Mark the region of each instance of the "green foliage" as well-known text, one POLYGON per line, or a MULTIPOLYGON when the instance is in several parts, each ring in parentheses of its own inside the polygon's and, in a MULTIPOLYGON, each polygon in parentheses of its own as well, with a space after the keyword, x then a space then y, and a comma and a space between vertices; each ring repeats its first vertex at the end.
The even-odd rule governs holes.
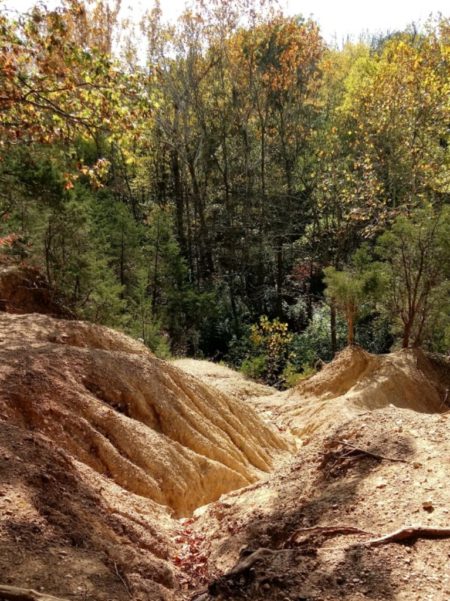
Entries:
POLYGON ((270 321, 266 316, 262 316, 257 324, 255 324, 251 327, 250 338, 253 348, 253 352, 259 357, 265 357, 264 373, 263 371, 264 380, 269 384, 279 386, 283 383, 280 377, 289 359, 290 347, 293 338, 292 334, 288 331, 288 324, 281 322, 277 319, 270 321))
POLYGON ((267 369, 267 356, 263 355, 258 355, 253 357, 245 359, 241 366, 241 370, 244 375, 248 377, 252 378, 256 380, 265 380, 267 369))
MULTIPOLYGON (((330 333, 331 328, 329 307, 324 303, 317 306, 311 319, 306 329, 301 333, 294 336, 292 344, 292 362, 295 366, 296 370, 300 373, 313 367, 319 362, 328 362, 332 360, 333 356, 330 333)), ((338 317, 336 329, 337 337, 337 350, 341 349, 345 346, 346 338, 346 325, 344 320, 338 317)))
POLYGON ((436 210, 430 205, 412 211, 409 215, 400 215, 393 224, 377 241, 377 253, 383 261, 382 271, 387 283, 386 290, 382 304, 385 310, 393 319, 394 333, 400 336, 403 347, 416 346, 426 343, 432 347, 435 340, 439 349, 443 348, 445 336, 440 335, 448 326, 450 319, 450 207, 446 206, 436 210))
POLYGON ((295 367, 292 363, 288 362, 282 373, 282 377, 284 384, 284 388, 290 388, 294 387, 302 381, 308 378, 316 373, 316 371, 313 367, 307 366, 300 372, 296 371, 295 367))
POLYGON ((431 21, 418 36, 407 31, 382 39, 327 50, 315 22, 276 14, 271 3, 238 0, 231 11, 228 0, 194 0, 194 8, 168 27, 155 9, 142 22, 150 46, 145 69, 138 63, 132 29, 120 29, 124 52, 117 58, 112 45, 119 32, 118 9, 107 8, 104 2, 76 0, 50 11, 41 5, 16 18, 0 7, 0 243, 12 257, 39 266, 72 310, 81 317, 119 327, 142 340, 156 352, 225 358, 280 388, 343 346, 343 316, 347 319, 349 338, 376 352, 385 351, 392 340, 389 328, 411 343, 446 351, 449 337, 448 275, 441 267, 449 262, 445 248, 446 208, 433 232, 429 226, 435 219, 413 211, 431 200, 434 212, 449 199, 449 20, 431 21), (324 267, 328 301, 339 311, 336 326, 324 304, 324 267), (372 260, 369 250, 383 231, 377 246, 382 265, 372 260), (409 293, 418 277, 417 298, 409 293), (402 264, 402 251, 408 257, 406 270, 402 264))
POLYGON ((262 316, 259 321, 248 328, 246 334, 240 339, 235 338, 230 345, 230 353, 227 358, 232 361, 234 365, 239 365, 242 372, 248 376, 263 381, 268 384, 282 388, 285 384, 285 378, 283 373, 287 366, 291 355, 290 351, 293 335, 288 330, 288 324, 281 322, 277 319, 269 320, 267 316, 262 316))
POLYGON ((381 313, 373 312, 368 313, 358 320, 356 327, 356 343, 371 353, 377 354, 389 352, 394 342, 394 337, 392 333, 392 325, 390 317, 381 309, 381 302, 377 302, 377 307, 381 313))
POLYGON ((229 341, 228 345, 227 352, 224 358, 227 364, 228 364, 235 368, 240 368, 244 360, 250 357, 252 353, 252 344, 250 340, 250 326, 246 324, 242 326, 242 334, 238 337, 235 333, 229 341))
POLYGON ((16 202, 8 208, 7 218, 2 225, 3 233, 13 232, 27 243, 22 258, 37 265, 46 275, 50 285, 63 293, 68 307, 84 318, 118 327, 124 325, 123 314, 125 304, 122 295, 122 286, 116 279, 108 261, 107 244, 103 238, 99 236, 93 220, 95 196, 91 191, 77 184, 72 190, 66 192, 61 184, 62 176, 57 166, 44 160, 43 164, 38 163, 34 172, 32 161, 27 163, 28 170, 19 181, 22 188, 21 193, 16 202), (53 194, 29 198, 29 194, 34 194, 35 186, 39 187, 41 194, 46 190, 53 190, 53 194), (37 183, 43 176, 46 182, 45 188, 37 183))
MULTIPOLYGON (((280 322, 276 319, 271 321, 264 315, 258 323, 251 326, 247 337, 238 342, 239 354, 244 353, 248 356, 242 361, 241 370, 245 375, 265 382, 280 388, 289 388, 316 372, 315 365, 320 361, 330 361, 333 355, 331 348, 329 312, 328 308, 324 306, 316 311, 313 319, 306 330, 301 334, 294 334, 288 331, 287 324, 280 322)), ((340 322, 339 327, 339 340, 344 338, 344 327, 340 322)))
POLYGON ((344 271, 338 271, 332 268, 326 268, 327 297, 335 302, 347 319, 349 334, 348 343, 353 342, 356 323, 366 310, 366 318, 378 307, 384 312, 371 326, 372 333, 376 329, 376 336, 367 337, 367 332, 361 332, 359 338, 367 349, 373 348, 379 352, 385 348, 389 339, 387 327, 391 323, 394 335, 400 336, 402 347, 425 345, 445 351, 445 332, 450 322, 450 241, 450 211, 448 205, 436 210, 430 205, 413 210, 409 215, 400 215, 391 226, 377 239, 376 252, 382 262, 371 260, 366 247, 362 247, 353 255, 351 265, 344 271))
POLYGON ((377 298, 382 294, 385 284, 385 279, 375 263, 371 262, 367 246, 362 246, 353 256, 347 269, 341 271, 331 267, 325 268, 326 295, 330 303, 335 303, 337 307, 345 317, 347 322, 348 335, 347 340, 348 344, 353 344, 355 340, 355 329, 357 320, 363 310, 374 305, 377 298))
POLYGON ((143 298, 142 301, 134 306, 131 302, 130 310, 130 318, 126 329, 127 333, 141 341, 155 353, 159 358, 168 359, 172 356, 170 345, 170 341, 160 321, 156 320, 152 313, 150 303, 143 298))

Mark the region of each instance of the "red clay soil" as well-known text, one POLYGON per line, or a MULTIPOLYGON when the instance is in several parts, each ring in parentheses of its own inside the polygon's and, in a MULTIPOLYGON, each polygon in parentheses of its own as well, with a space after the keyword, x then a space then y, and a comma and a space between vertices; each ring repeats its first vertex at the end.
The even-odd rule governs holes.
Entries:
POLYGON ((185 551, 180 560, 185 573, 186 598, 207 601, 221 600, 286 601, 420 601, 448 601, 450 597, 450 415, 423 415, 412 411, 392 407, 369 412, 332 431, 326 436, 318 435, 315 440, 302 448, 289 465, 264 482, 225 496, 201 512, 179 532, 185 551), (369 541, 407 527, 417 527, 419 534, 402 541, 372 546, 369 541), (203 561, 202 573, 198 576, 195 566, 203 561), (434 529, 438 535, 427 534, 428 529, 434 529))
POLYGON ((264 392, 265 420, 258 417, 260 388, 237 382, 239 393, 229 395, 214 388, 214 374, 208 369, 208 385, 153 356, 146 348, 120 333, 81 322, 56 319, 43 315, 12 315, 0 314, 0 600, 38 601, 38 594, 53 595, 64 601, 244 601, 448 601, 450 597, 450 417, 445 396, 450 384, 448 360, 409 352, 376 357, 351 349, 290 395, 264 392), (298 437, 297 452, 287 432, 285 436, 267 422, 271 415, 298 437), (402 534, 377 543, 373 541, 400 530, 402 534), (23 592, 3 593, 7 586, 20 587, 23 592))
POLYGON ((30 266, 20 266, 10 263, 4 259, 0 263, 0 311, 17 314, 38 313, 67 318, 73 317, 70 311, 64 307, 62 300, 48 284, 45 278, 40 271, 30 266))
POLYGON ((61 598, 100 601, 154 601, 173 599, 179 588, 178 567, 173 560, 177 552, 173 531, 179 526, 173 515, 187 515, 196 507, 219 498, 221 494, 256 481, 271 470, 275 462, 291 448, 275 430, 258 418, 254 410, 212 389, 156 357, 142 345, 118 332, 78 321, 67 321, 37 314, 17 315, 0 313, 0 600, 3 585, 38 590, 61 598))

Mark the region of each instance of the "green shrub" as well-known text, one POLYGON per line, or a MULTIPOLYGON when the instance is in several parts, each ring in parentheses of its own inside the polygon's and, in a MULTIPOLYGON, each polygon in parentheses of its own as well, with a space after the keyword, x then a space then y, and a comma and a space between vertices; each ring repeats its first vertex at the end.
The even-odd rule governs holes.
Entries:
POLYGON ((246 376, 258 380, 263 380, 266 372, 267 366, 267 357, 264 355, 259 355, 254 357, 248 358, 244 360, 241 366, 241 372, 246 376))
MULTIPOLYGON (((333 357, 333 353, 331 345, 330 326, 330 310, 327 305, 323 304, 318 306, 314 313, 313 317, 308 326, 301 334, 294 335, 291 346, 292 357, 290 360, 293 364, 297 372, 303 372, 309 366, 314 366, 319 360, 329 362, 333 357)), ((342 318, 338 316, 336 325, 337 335, 337 345, 339 350, 345 346, 346 338, 346 327, 345 322, 342 318)))
POLYGON ((282 373, 289 359, 291 342, 294 336, 288 331, 288 324, 281 322, 277 319, 270 321, 267 316, 262 316, 257 324, 251 326, 250 338, 254 351, 257 356, 266 356, 265 371, 263 375, 265 383, 279 387, 282 387, 282 373))
POLYGON ((316 371, 313 367, 309 366, 305 366, 302 371, 297 371, 296 366, 289 361, 283 371, 282 376, 285 388, 293 388, 303 380, 308 378, 316 373, 316 371))

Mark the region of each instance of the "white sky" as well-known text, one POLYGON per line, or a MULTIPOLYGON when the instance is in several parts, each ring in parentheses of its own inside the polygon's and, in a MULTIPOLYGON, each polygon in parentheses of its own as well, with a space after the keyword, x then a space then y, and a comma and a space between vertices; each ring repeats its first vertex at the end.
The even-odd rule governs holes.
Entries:
MULTIPOLYGON (((446 16, 450 16, 450 4, 448 0, 385 0, 283 0, 289 14, 301 14, 314 17, 319 24, 326 40, 330 42, 336 41, 340 44, 348 35, 356 39, 360 33, 370 32, 374 33, 390 31, 404 28, 413 21, 417 23, 423 22, 432 13, 436 14, 440 12, 446 16)), ((172 18, 181 12, 184 5, 185 0, 160 0, 161 6, 166 16, 172 18)), ((26 10, 35 2, 27 0, 0 0, 0 6, 5 3, 8 8, 19 10, 26 10)), ((136 15, 142 12, 143 7, 150 6, 151 2, 123 0, 123 6, 130 6, 132 14, 136 15)), ((50 7, 58 2, 54 0, 49 0, 42 2, 50 7)))

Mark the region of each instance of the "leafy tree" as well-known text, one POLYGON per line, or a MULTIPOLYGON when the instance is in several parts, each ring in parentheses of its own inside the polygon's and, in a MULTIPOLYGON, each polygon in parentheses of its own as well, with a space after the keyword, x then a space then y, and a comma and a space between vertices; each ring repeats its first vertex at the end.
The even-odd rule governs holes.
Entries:
POLYGON ((330 336, 330 322, 331 318, 329 308, 324 302, 315 307, 312 317, 307 326, 300 334, 294 334, 292 345, 292 357, 290 361, 294 366, 297 372, 301 372, 308 368, 314 368, 318 363, 331 361, 336 351, 343 348, 347 339, 347 330, 345 320, 339 315, 337 316, 336 333, 336 347, 333 348, 330 336))
MULTIPOLYGON (((136 78, 124 73, 110 55, 106 39, 111 36, 111 22, 104 21, 102 35, 100 21, 95 15, 103 3, 98 1, 90 13, 86 3, 68 0, 63 6, 50 11, 37 5, 28 13, 11 20, 6 13, 0 12, 0 86, 2 91, 0 97, 0 131, 4 139, 11 143, 20 140, 51 143, 57 140, 69 141, 80 135, 95 140, 105 136, 112 140, 116 138, 121 128, 134 131, 136 124, 136 109, 143 98, 142 86, 138 85, 136 78), (128 106, 124 109, 125 98, 128 106)), ((140 109, 142 114, 145 108, 142 102, 140 109)))
MULTIPOLYGON (((271 325, 275 317, 295 332, 300 356, 327 356, 340 346, 341 321, 331 300, 329 318, 323 315, 324 288, 321 276, 324 266, 334 266, 329 283, 346 301, 339 305, 353 323, 360 319, 356 339, 379 350, 387 343, 386 326, 392 314, 402 330, 400 312, 385 302, 386 315, 366 314, 367 270, 350 258, 365 240, 371 244, 401 214, 406 215, 429 199, 436 207, 449 201, 449 20, 432 21, 419 33, 404 31, 373 43, 369 40, 335 49, 326 48, 314 21, 283 15, 275 0, 195 0, 176 22, 164 23, 157 2, 142 24, 148 40, 147 65, 139 65, 133 26, 119 26, 120 1, 64 0, 52 11, 39 4, 24 15, 0 9, 0 237, 11 255, 40 267, 71 308, 81 316, 122 327, 164 354, 168 347, 175 352, 242 359, 249 351, 246 331, 265 314, 271 325), (374 331, 377 318, 385 323, 379 336, 374 331), (330 327, 330 340, 324 339, 324 326, 330 327)), ((431 286, 427 302, 437 307, 426 319, 419 339, 437 349, 446 349, 447 306, 432 299, 442 287, 431 286)), ((261 351, 266 369, 275 373, 268 350, 261 351)), ((372 269, 388 278, 388 258, 383 271, 373 264, 372 269)))
POLYGON ((352 346, 355 342, 355 329, 357 320, 363 310, 368 307, 373 306, 374 301, 383 288, 383 282, 379 272, 370 260, 368 249, 364 246, 353 255, 350 265, 344 270, 337 270, 333 267, 327 267, 325 271, 326 295, 330 302, 334 302, 345 317, 347 324, 347 343, 352 346))
POLYGON ((387 40, 377 53, 372 54, 365 76, 352 78, 342 106, 347 132, 347 139, 352 149, 353 171, 365 190, 366 201, 359 206, 355 216, 366 221, 369 231, 378 229, 388 223, 394 211, 399 207, 413 207, 419 199, 423 202, 439 197, 447 191, 449 173, 448 168, 448 107, 450 65, 448 59, 448 22, 441 20, 434 28, 431 23, 425 34, 401 33, 387 40))
POLYGON ((414 211, 408 216, 399 216, 391 228, 381 235, 377 242, 377 252, 384 263, 384 274, 388 281, 383 299, 385 307, 394 320, 396 330, 401 336, 402 347, 419 346, 433 337, 429 329, 443 330, 450 319, 449 293, 450 289, 450 209, 447 205, 437 210, 429 205, 414 211))
POLYGON ((277 319, 270 321, 266 316, 262 316, 257 324, 251 325, 250 335, 250 339, 253 349, 253 357, 243 363, 243 371, 249 375, 262 377, 268 384, 280 386, 283 384, 281 376, 287 364, 290 353, 290 346, 293 338, 292 334, 288 330, 288 324, 281 322, 277 319))

